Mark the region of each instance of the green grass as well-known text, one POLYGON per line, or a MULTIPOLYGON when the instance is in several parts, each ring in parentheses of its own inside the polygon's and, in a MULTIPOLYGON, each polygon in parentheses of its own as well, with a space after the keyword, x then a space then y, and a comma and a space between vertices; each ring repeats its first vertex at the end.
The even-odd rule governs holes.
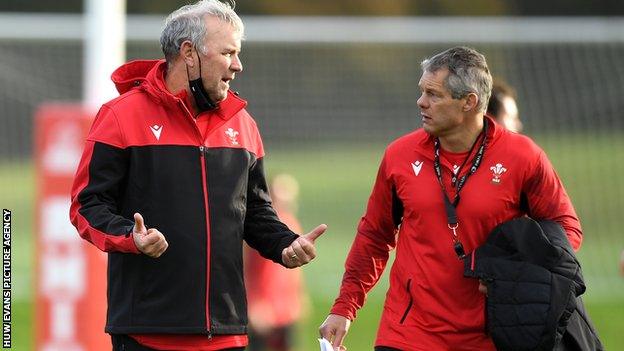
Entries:
POLYGON ((12 314, 12 350, 34 350, 34 331, 33 322, 34 304, 31 298, 23 298, 14 300, 12 314))
MULTIPOLYGON (((318 258, 303 269, 312 303, 310 314, 300 326, 298 351, 318 350, 318 327, 325 318, 338 291, 346 255, 350 247, 358 221, 364 211, 384 146, 374 145, 333 144, 325 145, 298 146, 288 150, 267 150, 266 166, 269 173, 288 171, 299 180, 301 187, 299 215, 305 230, 309 230, 320 223, 328 223, 329 231, 317 241, 318 258)), ((624 184, 621 179, 624 169, 624 136, 615 134, 602 135, 540 136, 537 139, 547 152, 570 193, 583 224, 585 239, 579 255, 588 287, 585 297, 586 305, 607 349, 612 350, 624 349, 624 277, 618 276, 617 265, 619 254, 624 247, 624 237, 619 226, 620 211, 624 206, 624 184)), ((13 345, 15 350, 31 350, 34 344, 33 327, 32 277, 34 253, 33 236, 33 202, 35 187, 32 165, 28 163, 0 163, 0 206, 13 210, 13 267, 14 289, 13 312, 13 345)), ((387 273, 369 296, 367 303, 352 326, 345 344, 351 350, 371 350, 374 340, 387 284, 387 273)))
POLYGON ((622 350, 624 346, 624 335, 622 335, 624 323, 624 300, 621 295, 622 290, 620 290, 620 296, 611 298, 599 299, 586 298, 585 303, 586 307, 604 345, 606 350, 622 350))

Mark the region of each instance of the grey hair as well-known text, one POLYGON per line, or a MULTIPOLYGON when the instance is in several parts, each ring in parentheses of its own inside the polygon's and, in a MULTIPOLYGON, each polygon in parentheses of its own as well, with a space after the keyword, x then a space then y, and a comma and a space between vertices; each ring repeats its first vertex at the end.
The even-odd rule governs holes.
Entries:
POLYGON ((453 47, 421 62, 421 66, 424 72, 429 72, 433 73, 441 69, 448 69, 449 73, 444 82, 445 86, 450 92, 454 99, 461 99, 471 93, 476 93, 479 99, 478 106, 479 112, 485 112, 491 93, 493 81, 484 55, 472 48, 466 47, 453 47))
POLYGON ((201 0, 194 4, 184 6, 173 12, 166 18, 160 39, 161 48, 165 56, 166 61, 169 63, 179 55, 179 51, 183 42, 188 40, 205 54, 204 40, 207 30, 205 20, 205 16, 212 16, 232 25, 242 36, 244 33, 244 26, 241 19, 234 10, 235 4, 234 0, 231 0, 226 3, 218 0, 201 0))

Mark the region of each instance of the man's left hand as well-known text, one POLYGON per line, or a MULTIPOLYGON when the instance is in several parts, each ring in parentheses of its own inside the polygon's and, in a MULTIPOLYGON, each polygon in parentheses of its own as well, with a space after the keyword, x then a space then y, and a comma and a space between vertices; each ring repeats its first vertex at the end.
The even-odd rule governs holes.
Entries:
POLYGON ((316 252, 314 244, 316 239, 326 231, 328 225, 322 224, 310 232, 297 238, 291 245, 282 251, 282 261, 286 267, 291 268, 299 267, 308 263, 315 258, 316 252))
POLYGON ((478 289, 479 291, 487 296, 488 293, 487 286, 486 286, 484 281, 480 279, 479 281, 479 285, 478 289))

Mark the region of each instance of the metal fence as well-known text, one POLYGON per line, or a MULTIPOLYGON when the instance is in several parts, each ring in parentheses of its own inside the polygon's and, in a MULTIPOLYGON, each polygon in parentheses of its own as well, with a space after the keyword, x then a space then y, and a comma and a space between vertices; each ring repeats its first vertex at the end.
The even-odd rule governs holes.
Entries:
MULTIPOLYGON (((268 144, 282 144, 321 141, 355 141, 365 139, 387 141, 418 126, 417 85, 422 59, 452 45, 470 45, 485 53, 494 75, 502 77, 517 89, 521 116, 529 134, 577 131, 623 131, 624 122, 618 115, 624 108, 621 89, 624 84, 624 21, 591 19, 586 21, 553 19, 394 19, 309 19, 249 18, 242 57, 245 70, 232 85, 250 102, 249 109, 258 121, 268 144)), ((32 16, 10 21, 0 15, 0 30, 0 92, 0 158, 27 157, 31 154, 32 117, 37 105, 50 100, 80 100, 82 92, 82 38, 80 17, 32 16), (29 26, 27 21, 35 21, 37 25, 29 26)), ((128 23, 128 59, 161 58, 157 40, 161 18, 133 16, 128 23)))

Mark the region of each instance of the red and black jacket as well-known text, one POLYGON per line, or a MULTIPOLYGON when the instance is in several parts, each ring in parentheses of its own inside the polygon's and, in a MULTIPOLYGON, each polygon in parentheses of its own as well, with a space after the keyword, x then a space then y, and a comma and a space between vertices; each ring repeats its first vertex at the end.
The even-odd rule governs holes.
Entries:
POLYGON ((199 116, 210 120, 204 138, 186 104, 184 94, 176 97, 167 91, 164 80, 166 65, 165 61, 135 61, 120 67, 112 77, 122 95, 102 106, 90 130, 72 190, 71 220, 82 237, 109 254, 108 269, 108 309, 106 329, 107 333, 208 334, 242 334, 246 333, 247 313, 242 266, 242 239, 266 257, 281 264, 281 253, 297 236, 279 221, 271 205, 263 169, 263 146, 256 124, 245 110, 246 102, 231 93, 215 110, 199 116), (161 257, 154 259, 138 253, 131 236, 134 212, 142 213, 148 228, 158 228, 170 245, 161 257))

